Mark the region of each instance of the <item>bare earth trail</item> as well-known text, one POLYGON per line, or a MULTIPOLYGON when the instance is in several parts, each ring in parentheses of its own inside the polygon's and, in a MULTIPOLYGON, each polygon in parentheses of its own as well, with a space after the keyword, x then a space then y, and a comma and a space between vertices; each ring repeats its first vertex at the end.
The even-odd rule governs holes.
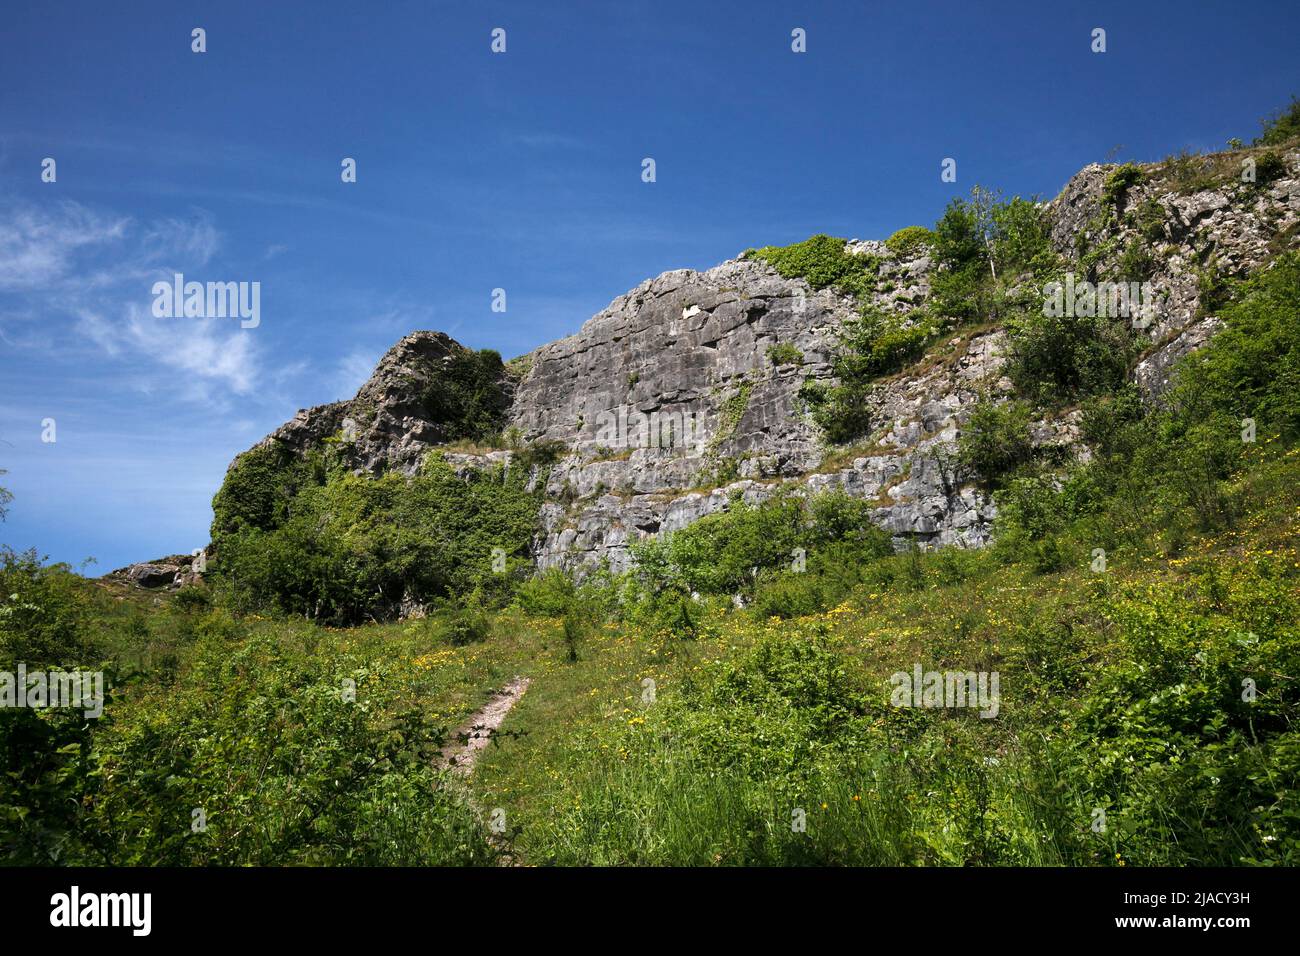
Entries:
POLYGON ((525 677, 517 677, 493 694, 490 700, 463 725, 455 731, 440 752, 438 766, 463 776, 469 775, 479 754, 488 744, 510 711, 527 690, 532 679, 525 677))
MULTIPOLYGON (((436 766, 466 779, 472 771, 478 755, 488 744, 510 711, 523 695, 531 682, 530 678, 518 676, 493 694, 487 703, 464 724, 453 733, 441 751, 436 766)), ((509 838, 494 829, 488 839, 499 851, 498 866, 516 866, 521 865, 510 847, 509 838)), ((477 807, 476 801, 470 796, 471 805, 477 807)))

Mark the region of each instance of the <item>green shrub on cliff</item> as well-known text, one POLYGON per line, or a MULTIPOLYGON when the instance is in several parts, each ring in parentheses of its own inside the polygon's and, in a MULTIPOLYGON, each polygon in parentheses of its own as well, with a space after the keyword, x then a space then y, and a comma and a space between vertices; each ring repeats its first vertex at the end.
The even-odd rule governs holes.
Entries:
POLYGON ((768 246, 747 252, 746 257, 763 259, 773 266, 779 274, 788 279, 804 278, 815 292, 830 287, 843 294, 865 299, 874 291, 877 277, 878 260, 870 256, 853 254, 846 249, 846 240, 820 234, 801 242, 782 247, 768 246))
POLYGON ((801 387, 800 396, 828 441, 834 444, 848 443, 869 431, 872 423, 864 401, 873 382, 882 376, 898 371, 919 358, 941 329, 941 323, 920 309, 907 314, 885 313, 875 309, 864 309, 860 317, 847 323, 840 336, 831 367, 837 381, 831 384, 809 380, 801 387))
POLYGON ((295 457, 292 451, 280 442, 273 441, 249 451, 235 460, 213 500, 214 518, 211 531, 213 541, 218 543, 227 535, 249 529, 269 530, 282 524, 288 517, 289 504, 299 488, 308 480, 311 469, 308 463, 295 457))
POLYGON ((1034 450, 1030 433, 1031 409, 1026 403, 1013 401, 999 404, 984 400, 975 407, 959 435, 957 458, 962 467, 986 486, 993 487, 1002 483, 1019 468, 1033 460, 1034 450))
POLYGON ((490 349, 475 351, 463 348, 441 366, 438 373, 420 397, 430 421, 446 424, 450 439, 470 438, 478 440, 499 434, 503 428, 510 403, 510 395, 502 386, 506 370, 499 353, 490 349))
POLYGON ((1011 315, 1007 324, 1009 351, 1007 373, 1023 395, 1045 404, 1063 404, 1093 395, 1113 392, 1122 384, 1139 350, 1138 339, 1119 317, 1062 315, 1052 317, 1031 309, 1011 315))
POLYGON ((884 241, 886 246, 893 253, 901 258, 905 258, 915 255, 932 245, 934 237, 930 229, 923 226, 915 225, 901 228, 884 241))

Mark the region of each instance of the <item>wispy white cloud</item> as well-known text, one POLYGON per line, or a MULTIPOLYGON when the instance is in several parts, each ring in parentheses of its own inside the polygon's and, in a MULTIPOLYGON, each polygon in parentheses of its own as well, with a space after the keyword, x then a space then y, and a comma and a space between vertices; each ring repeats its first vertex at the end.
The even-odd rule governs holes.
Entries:
POLYGON ((0 207, 0 248, 13 248, 17 254, 0 258, 0 339, 31 348, 49 347, 59 336, 11 335, 6 328, 31 327, 30 316, 42 316, 39 327, 48 332, 52 320, 62 314, 85 339, 111 358, 138 369, 134 387, 145 393, 164 392, 203 403, 220 402, 228 395, 249 395, 257 390, 263 369, 256 340, 236 323, 218 319, 161 319, 151 315, 151 287, 154 280, 208 265, 221 248, 221 236, 208 215, 198 210, 190 218, 166 218, 138 224, 129 217, 107 215, 71 201, 47 207, 0 207))
POLYGON ((207 214, 200 211, 189 221, 173 218, 155 221, 147 226, 142 237, 142 253, 154 261, 179 258, 191 266, 204 266, 212 259, 220 245, 220 236, 207 214))
POLYGON ((239 328, 220 330, 222 319, 159 319, 138 304, 129 303, 120 317, 109 320, 99 313, 88 311, 82 313, 77 326, 78 331, 93 340, 109 355, 142 357, 181 373, 178 389, 192 400, 211 402, 220 400, 219 388, 238 395, 252 394, 260 378, 261 362, 252 336, 239 328))
POLYGON ((72 202, 60 202, 48 208, 14 208, 0 214, 0 249, 5 249, 0 261, 0 290, 9 291, 37 290, 50 287, 69 276, 76 253, 88 247, 103 247, 123 239, 131 221, 127 218, 104 217, 72 202))

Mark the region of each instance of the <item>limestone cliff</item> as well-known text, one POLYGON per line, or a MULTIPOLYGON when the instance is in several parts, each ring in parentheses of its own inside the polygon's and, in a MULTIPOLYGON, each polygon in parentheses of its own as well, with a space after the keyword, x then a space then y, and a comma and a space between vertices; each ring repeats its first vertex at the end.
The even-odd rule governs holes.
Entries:
MULTIPOLYGON (((447 454, 460 469, 513 457, 510 448, 549 446, 560 450, 554 467, 534 474, 546 486, 533 555, 539 567, 628 566, 630 545, 645 536, 666 533, 728 506, 736 496, 758 502, 783 486, 813 491, 834 487, 875 502, 875 520, 901 545, 980 547, 990 539, 994 503, 952 465, 952 452, 969 411, 982 395, 1003 396, 1011 387, 1003 375, 1005 332, 992 322, 943 337, 916 364, 877 382, 865 399, 874 431, 852 448, 826 448, 799 395, 806 382, 829 382, 838 334, 863 306, 903 316, 929 303, 935 266, 924 254, 897 254, 882 242, 852 241, 847 250, 877 260, 879 280, 866 302, 781 275, 762 259, 742 256, 702 272, 678 269, 647 281, 618 298, 574 333, 502 367, 488 363, 475 368, 475 408, 448 405, 443 384, 470 354, 440 332, 413 332, 392 348, 354 399, 303 411, 266 440, 297 453, 340 435, 357 472, 412 471, 431 450, 499 423, 505 449, 447 454)), ((1206 342, 1219 326, 1213 313, 1218 283, 1244 275, 1296 241, 1300 212, 1300 153, 1284 152, 1284 168, 1266 185, 1238 181, 1233 170, 1254 151, 1239 150, 1186 165, 1144 166, 1131 184, 1115 176, 1116 166, 1091 165, 1079 172, 1045 208, 1053 246, 1082 276, 1091 277, 1138 253, 1159 295, 1154 315, 1141 331, 1151 342, 1132 374, 1149 399, 1159 401, 1175 359, 1206 342)), ((1037 423, 1035 441, 1076 447, 1078 414, 1067 411, 1037 423)))

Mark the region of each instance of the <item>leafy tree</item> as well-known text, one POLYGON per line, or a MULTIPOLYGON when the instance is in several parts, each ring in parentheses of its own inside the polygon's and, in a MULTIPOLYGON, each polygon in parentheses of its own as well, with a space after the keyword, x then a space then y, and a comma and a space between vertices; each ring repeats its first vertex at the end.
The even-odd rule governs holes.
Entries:
POLYGON ((1057 265, 1058 257, 1051 246, 1047 219, 1041 206, 1032 200, 1015 197, 1008 202, 995 204, 990 213, 992 223, 991 240, 994 260, 1004 279, 1011 280, 1026 272, 1037 277, 1057 265))
POLYGON ((972 319, 985 314, 989 303, 985 279, 991 275, 979 211, 973 204, 961 199, 953 199, 934 228, 933 252, 938 268, 931 280, 934 311, 961 319, 972 319))

